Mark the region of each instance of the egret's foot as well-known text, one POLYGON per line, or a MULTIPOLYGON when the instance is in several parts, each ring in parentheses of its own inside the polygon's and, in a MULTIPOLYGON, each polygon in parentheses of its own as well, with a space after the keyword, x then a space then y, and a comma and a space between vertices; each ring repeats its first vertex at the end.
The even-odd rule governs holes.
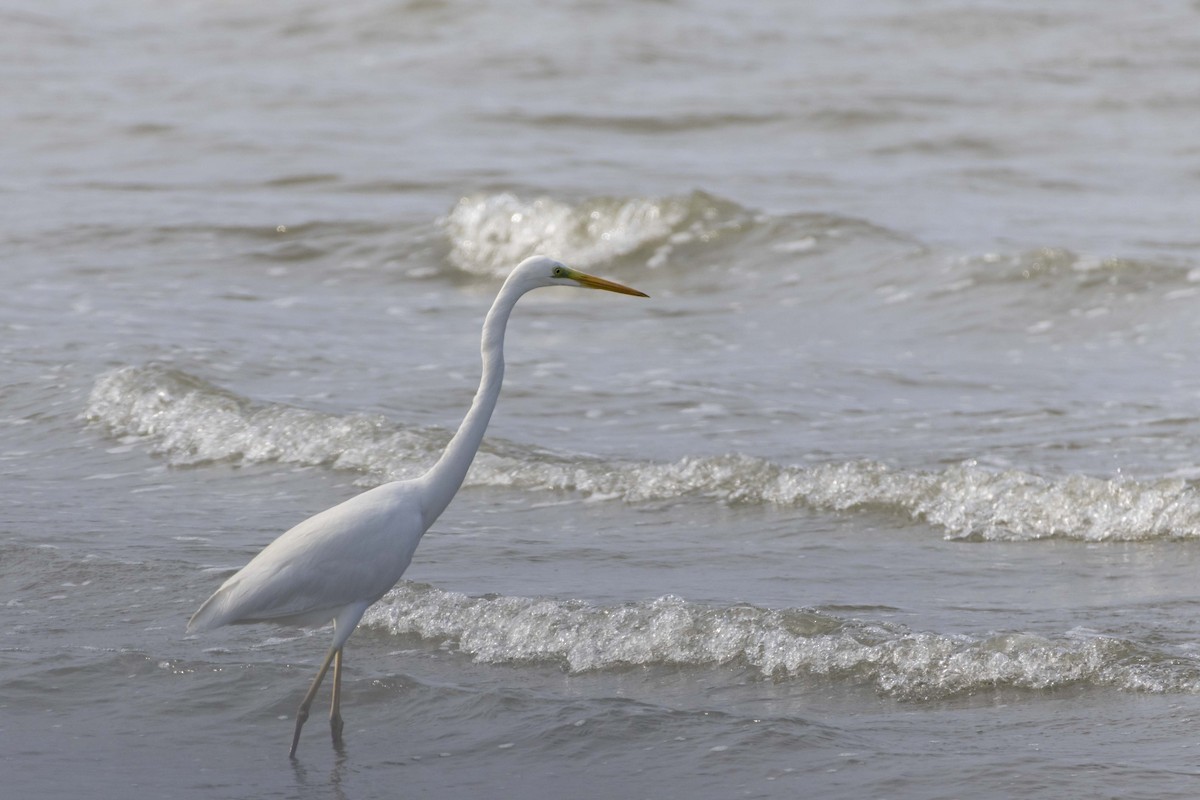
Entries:
POLYGON ((343 742, 342 731, 343 733, 344 724, 342 718, 339 716, 330 717, 330 725, 333 743, 340 746, 343 742))
POLYGON ((301 733, 302 728, 308 717, 309 712, 307 707, 302 706, 297 713, 296 717, 296 721, 293 739, 289 753, 289 757, 294 759, 301 733))

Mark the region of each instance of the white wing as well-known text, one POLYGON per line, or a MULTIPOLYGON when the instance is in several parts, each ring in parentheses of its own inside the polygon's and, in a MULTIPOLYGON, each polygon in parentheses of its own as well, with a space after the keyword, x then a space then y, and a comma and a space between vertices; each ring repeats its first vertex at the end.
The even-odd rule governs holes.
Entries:
POLYGON ((187 625, 190 633, 230 624, 270 621, 286 624, 315 625, 330 622, 345 606, 374 603, 397 582, 410 562, 424 528, 415 486, 408 481, 382 485, 308 518, 277 538, 236 574, 229 578, 200 608, 187 625))

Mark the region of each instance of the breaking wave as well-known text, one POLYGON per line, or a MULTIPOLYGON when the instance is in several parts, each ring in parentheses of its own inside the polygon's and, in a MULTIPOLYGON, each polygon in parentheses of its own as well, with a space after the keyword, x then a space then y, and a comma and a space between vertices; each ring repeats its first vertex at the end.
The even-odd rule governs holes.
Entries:
POLYGON ((438 432, 406 428, 392 424, 383 417, 357 414, 340 416, 279 404, 257 404, 186 373, 156 365, 120 368, 103 375, 94 383, 84 418, 103 427, 113 436, 140 438, 173 466, 195 466, 214 462, 257 463, 270 461, 372 472, 390 479, 412 476, 417 470, 404 459, 420 460, 438 452, 449 438, 438 432))
POLYGON ((659 665, 747 667, 773 680, 815 677, 869 684, 882 694, 910 700, 939 699, 997 688, 1050 689, 1076 684, 1155 692, 1194 692, 1200 690, 1200 663, 1193 655, 1145 649, 1122 639, 1077 630, 1051 637, 1026 633, 998 633, 980 637, 913 631, 901 625, 847 619, 808 609, 769 610, 747 605, 716 607, 694 604, 673 596, 617 606, 594 606, 578 601, 516 597, 474 597, 404 582, 366 613, 363 624, 396 635, 413 635, 444 642, 477 661, 490 664, 557 663, 574 673, 659 665))
MULTIPOLYGON (((1200 537, 1200 493, 1183 479, 1142 480, 1071 475, 1044 477, 1017 470, 994 471, 969 461, 939 470, 905 470, 866 460, 810 466, 788 466, 745 455, 686 457, 671 463, 619 461, 551 452, 541 448, 493 439, 484 444, 465 485, 510 488, 525 491, 561 491, 631 503, 700 497, 723 503, 805 507, 838 512, 861 511, 899 515, 938 527, 950 538, 1022 540, 1056 537, 1094 541, 1200 537)), ((84 417, 113 436, 138 440, 173 465, 276 462, 354 470, 373 483, 415 476, 433 462, 450 436, 446 430, 405 427, 380 416, 330 414, 278 404, 257 404, 184 372, 153 365, 116 369, 97 378, 84 417)))
POLYGON ((509 193, 472 195, 461 198, 441 222, 450 244, 449 262, 467 273, 505 277, 520 260, 536 253, 547 253, 584 269, 635 253, 643 255, 651 267, 663 261, 676 246, 695 241, 708 241, 728 231, 736 230, 750 223, 751 213, 738 206, 699 191, 686 196, 659 198, 594 198, 575 204, 545 196, 527 200, 509 193))

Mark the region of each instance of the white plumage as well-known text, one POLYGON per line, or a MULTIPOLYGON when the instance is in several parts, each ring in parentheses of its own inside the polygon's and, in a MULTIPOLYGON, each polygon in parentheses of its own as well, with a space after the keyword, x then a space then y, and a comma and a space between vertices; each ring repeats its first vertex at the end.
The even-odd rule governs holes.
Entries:
POLYGON ((277 538, 227 581, 201 606, 188 623, 188 632, 199 632, 229 624, 266 622, 309 627, 335 623, 332 645, 298 711, 290 754, 293 758, 311 703, 331 663, 335 667, 330 719, 334 744, 341 742, 340 689, 342 652, 346 642, 368 607, 395 585, 409 565, 420 539, 455 496, 479 447, 499 395, 504 370, 503 341, 508 320, 517 299, 534 288, 559 285, 600 289, 638 296, 647 296, 637 290, 571 269, 553 259, 536 256, 521 262, 506 280, 485 319, 481 338, 482 376, 472 406, 438 462, 420 478, 384 484, 306 519, 277 538))

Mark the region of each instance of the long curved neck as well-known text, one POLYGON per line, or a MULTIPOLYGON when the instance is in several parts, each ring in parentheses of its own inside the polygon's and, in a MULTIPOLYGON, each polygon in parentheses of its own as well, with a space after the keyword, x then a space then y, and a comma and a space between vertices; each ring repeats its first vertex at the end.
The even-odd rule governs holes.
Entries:
POLYGON ((421 506, 427 529, 447 507, 461 486, 481 443, 500 393, 504 372, 503 348, 505 331, 512 309, 524 291, 507 281, 501 289, 485 319, 481 340, 482 372, 481 381, 469 411, 438 461, 422 478, 426 485, 425 499, 421 506))

